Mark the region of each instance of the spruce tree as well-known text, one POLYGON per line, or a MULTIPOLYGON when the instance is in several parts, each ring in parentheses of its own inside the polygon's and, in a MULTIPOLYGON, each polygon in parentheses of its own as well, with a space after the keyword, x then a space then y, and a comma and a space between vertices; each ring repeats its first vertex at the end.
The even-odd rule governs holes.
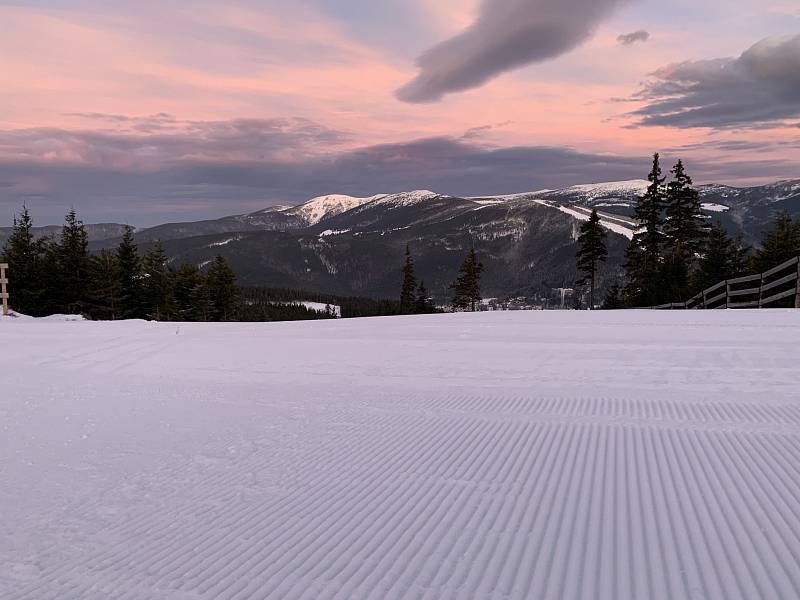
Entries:
POLYGON ((753 258, 752 265, 754 271, 760 273, 766 271, 800 255, 800 219, 796 223, 786 211, 776 217, 772 229, 766 233, 761 246, 756 252, 753 258))
POLYGON ((189 265, 183 265, 172 274, 174 285, 173 293, 174 299, 174 318, 181 321, 203 321, 208 319, 208 297, 205 279, 196 267, 189 265))
POLYGON ((88 312, 93 319, 114 320, 119 317, 120 279, 119 269, 116 254, 104 248, 96 255, 91 257, 90 266, 90 279, 88 297, 88 312))
POLYGON ((662 284, 665 296, 673 301, 684 300, 690 296, 690 278, 697 259, 703 248, 704 239, 706 234, 699 193, 692 187, 693 183, 691 178, 686 172, 681 160, 672 168, 673 180, 667 185, 666 198, 666 219, 664 223, 665 261, 662 267, 662 284))
POLYGON ((412 314, 415 312, 416 294, 417 283, 414 268, 413 259, 412 259, 409 246, 407 244, 405 254, 405 261, 401 272, 403 277, 400 299, 400 308, 401 314, 412 314))
POLYGON ((167 258, 160 240, 155 242, 142 261, 142 302, 147 318, 158 321, 172 318, 174 309, 173 282, 172 273, 166 268, 167 258))
POLYGON ((78 314, 85 311, 87 304, 89 285, 90 257, 88 249, 88 236, 83 222, 78 218, 75 210, 71 209, 66 216, 60 242, 58 289, 62 311, 68 314, 78 314))
POLYGON ((414 312, 417 314, 429 314, 435 312, 435 307, 423 282, 420 282, 416 295, 415 306, 414 312))
POLYGON ((207 275, 207 287, 210 304, 210 320, 217 321, 225 321, 234 320, 236 316, 236 310, 239 303, 239 293, 234 272, 223 257, 218 255, 210 266, 207 275))
POLYGON ((718 221, 711 226, 708 232, 697 270, 692 277, 694 293, 699 293, 723 281, 742 275, 746 269, 748 248, 744 245, 741 235, 736 238, 731 237, 718 221))
POLYGON ((35 240, 32 232, 33 222, 27 207, 23 206, 20 216, 14 218, 13 230, 2 251, 3 261, 9 263, 9 270, 7 274, 9 281, 8 287, 11 297, 10 304, 20 313, 39 317, 39 310, 43 288, 43 284, 39 271, 42 248, 42 244, 35 240))
POLYGON ((453 307, 457 310, 468 310, 475 311, 477 305, 481 300, 480 278, 483 270, 483 265, 479 261, 473 247, 459 270, 459 276, 455 282, 449 287, 454 290, 453 307))
POLYGON ((626 252, 626 269, 628 280, 626 295, 633 306, 644 306, 657 304, 663 295, 660 286, 661 261, 663 242, 663 220, 662 216, 665 200, 663 185, 665 180, 662 176, 659 154, 655 153, 652 168, 648 178, 650 184, 645 194, 638 199, 635 209, 635 216, 641 228, 634 236, 626 252))
POLYGON ((42 284, 40 297, 35 316, 44 316, 59 313, 64 313, 66 309, 63 302, 62 287, 62 262, 61 258, 62 248, 60 241, 51 236, 40 239, 41 252, 38 264, 38 275, 42 284))
POLYGON ((576 283, 582 286, 589 282, 590 290, 589 310, 594 309, 594 303, 597 271, 600 263, 606 261, 608 254, 606 246, 606 233, 600 223, 600 218, 596 210, 593 210, 589 220, 581 225, 578 240, 579 248, 576 256, 578 270, 584 273, 584 277, 576 283))
POLYGON ((604 299, 603 306, 603 310, 618 310, 626 307, 622 295, 623 290, 620 284, 615 282, 607 291, 604 299))
POLYGON ((133 227, 127 226, 124 234, 116 252, 119 272, 119 313, 121 318, 143 318, 145 315, 142 309, 141 286, 142 275, 141 262, 138 252, 138 248, 134 240, 133 227))
POLYGON ((664 230, 667 253, 681 256, 689 265, 702 250, 706 233, 705 218, 702 212, 699 193, 693 186, 693 181, 687 173, 681 160, 672 168, 673 179, 667 184, 664 230))

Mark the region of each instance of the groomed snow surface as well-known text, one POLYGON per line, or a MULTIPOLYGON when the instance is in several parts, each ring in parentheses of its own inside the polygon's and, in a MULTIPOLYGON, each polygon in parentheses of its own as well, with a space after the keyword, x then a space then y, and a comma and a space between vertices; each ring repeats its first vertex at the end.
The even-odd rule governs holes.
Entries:
POLYGON ((64 322, 11 319, 0 321, 3 361, 0 373, 0 599, 18 600, 400 599, 796 599, 800 597, 800 311, 483 313, 278 324, 185 324, 64 322))

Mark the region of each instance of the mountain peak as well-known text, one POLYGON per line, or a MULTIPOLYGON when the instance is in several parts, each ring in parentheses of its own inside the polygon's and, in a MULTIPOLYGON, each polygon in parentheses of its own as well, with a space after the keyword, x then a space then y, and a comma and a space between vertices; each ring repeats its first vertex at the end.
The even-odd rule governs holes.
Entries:
POLYGON ((314 225, 327 218, 337 215, 373 201, 386 197, 385 193, 367 197, 357 197, 339 194, 331 194, 329 195, 319 196, 289 210, 287 213, 303 218, 310 225, 314 225))

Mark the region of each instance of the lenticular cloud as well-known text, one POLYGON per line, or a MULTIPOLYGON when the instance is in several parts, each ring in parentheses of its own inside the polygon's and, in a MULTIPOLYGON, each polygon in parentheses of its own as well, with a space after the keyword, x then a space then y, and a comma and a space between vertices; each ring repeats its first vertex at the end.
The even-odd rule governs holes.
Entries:
POLYGON ((464 32, 428 50, 417 61, 420 71, 417 77, 395 92, 400 100, 413 103, 432 102, 439 100, 446 94, 478 87, 501 73, 529 64, 555 58, 577 47, 591 36, 598 24, 629 0, 482 0, 479 18, 464 32))

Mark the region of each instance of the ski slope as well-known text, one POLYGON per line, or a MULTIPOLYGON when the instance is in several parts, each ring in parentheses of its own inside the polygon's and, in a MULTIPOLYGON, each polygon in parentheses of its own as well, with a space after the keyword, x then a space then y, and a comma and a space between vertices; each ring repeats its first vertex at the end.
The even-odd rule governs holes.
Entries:
POLYGON ((797 599, 800 589, 800 311, 513 312, 265 324, 185 324, 64 322, 21 319, 0 321, 4 357, 0 377, 0 596, 3 600, 486 599, 717 599, 722 600, 797 599))

